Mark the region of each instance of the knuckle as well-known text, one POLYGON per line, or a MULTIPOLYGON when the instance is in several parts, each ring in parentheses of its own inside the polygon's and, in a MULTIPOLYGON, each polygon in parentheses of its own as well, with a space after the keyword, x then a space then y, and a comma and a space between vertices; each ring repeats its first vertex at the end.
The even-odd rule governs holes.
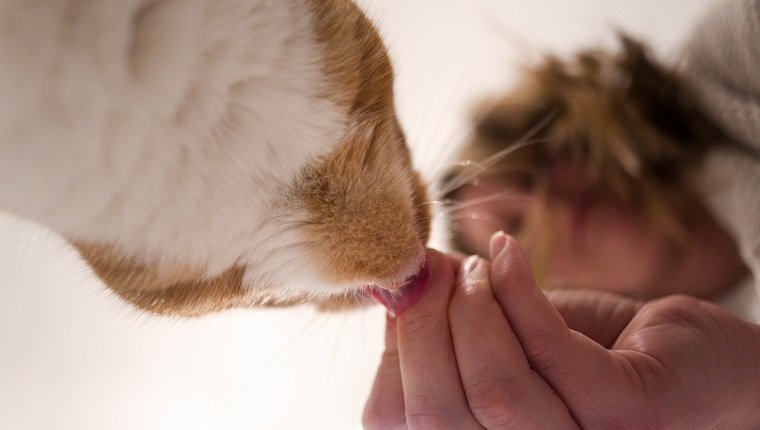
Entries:
POLYGON ((422 393, 405 398, 406 410, 406 424, 411 429, 450 429, 455 421, 452 415, 453 410, 440 400, 436 393, 431 393, 422 393))
POLYGON ((556 346, 556 340, 553 336, 546 334, 542 334, 521 341, 522 346, 526 357, 532 368, 540 373, 547 370, 554 365, 552 352, 556 346))
POLYGON ((474 429, 481 430, 484 428, 469 414, 456 416, 452 415, 443 415, 419 413, 407 414, 406 428, 413 430, 465 430, 474 429))
POLYGON ((437 318, 430 314, 423 314, 410 317, 399 320, 397 327, 399 339, 405 339, 416 338, 420 336, 424 336, 428 333, 432 333, 437 332, 436 327, 439 323, 437 318))
POLYGON ((419 412, 415 413, 408 413, 406 417, 406 424, 410 430, 444 430, 453 429, 453 423, 448 419, 440 415, 419 412))
POLYGON ((641 311, 642 318, 647 319, 650 323, 676 323, 682 326, 699 326, 702 321, 702 314, 699 310, 701 301, 695 298, 683 295, 672 295, 646 303, 641 311))
POLYGON ((521 408, 521 401, 514 391, 514 381, 503 378, 497 378, 481 381, 465 387, 465 391, 470 409, 480 422, 489 428, 507 428, 519 421, 521 408))
POLYGON ((670 295, 658 300, 660 305, 664 309, 678 309, 683 308, 688 309, 692 309, 697 307, 700 300, 694 297, 686 295, 680 294, 670 295))
POLYGON ((406 428, 405 422, 405 418, 403 414, 397 414, 392 411, 382 407, 382 405, 377 402, 370 402, 365 408, 362 418, 363 428, 370 430, 385 430, 402 429, 406 428))

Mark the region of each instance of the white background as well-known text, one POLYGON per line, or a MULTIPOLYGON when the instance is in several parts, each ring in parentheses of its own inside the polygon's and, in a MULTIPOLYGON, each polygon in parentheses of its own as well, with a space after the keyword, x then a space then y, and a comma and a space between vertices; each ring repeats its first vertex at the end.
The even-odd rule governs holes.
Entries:
MULTIPOLYGON (((0 214, 0 429, 349 429, 358 427, 360 414, 381 350, 383 312, 379 309, 334 316, 319 315, 306 308, 283 311, 237 311, 188 321, 159 319, 129 311, 104 288, 62 240, 44 229, 0 214)), ((368 0, 361 2, 385 37, 397 71, 397 100, 400 117, 415 152, 415 160, 428 177, 445 167, 446 155, 466 131, 466 110, 480 95, 499 90, 512 78, 516 66, 544 51, 565 52, 579 46, 610 44, 615 29, 624 29, 650 42, 663 57, 672 59, 684 37, 709 0, 478 0, 368 0)))

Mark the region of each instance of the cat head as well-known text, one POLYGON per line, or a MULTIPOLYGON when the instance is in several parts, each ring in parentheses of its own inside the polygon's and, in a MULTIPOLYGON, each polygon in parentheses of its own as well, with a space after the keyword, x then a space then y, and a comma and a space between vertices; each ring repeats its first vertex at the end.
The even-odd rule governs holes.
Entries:
POLYGON ((100 278, 117 294, 139 308, 161 314, 194 315, 236 307, 275 306, 314 303, 324 309, 341 309, 365 302, 367 285, 394 290, 415 277, 424 265, 430 218, 427 208, 425 186, 412 167, 412 160, 394 111, 393 72, 386 50, 371 23, 353 3, 345 0, 313 1, 313 21, 316 40, 324 53, 321 66, 326 84, 320 97, 331 100, 341 115, 342 134, 326 153, 311 160, 289 181, 277 190, 278 198, 271 200, 277 208, 256 235, 260 248, 277 255, 267 260, 267 268, 241 262, 209 277, 207 268, 175 263, 159 267, 149 259, 130 257, 114 246, 75 241, 75 245, 100 278))
MULTIPOLYGON (((597 192, 628 205, 638 205, 652 223, 677 239, 682 238, 695 195, 694 176, 708 148, 726 141, 723 133, 703 111, 688 84, 680 78, 678 71, 655 60, 641 43, 622 34, 618 51, 591 50, 583 51, 568 59, 547 56, 539 63, 524 70, 515 86, 505 94, 483 102, 474 115, 475 131, 458 156, 462 160, 472 160, 479 170, 471 174, 472 167, 463 167, 451 172, 449 178, 491 177, 518 190, 534 190, 544 194, 558 188, 568 188, 571 184, 551 184, 552 169, 561 163, 582 171, 587 185, 597 192)), ((550 224, 541 227, 541 232, 521 230, 513 234, 551 237, 550 224)), ((455 233, 455 247, 465 251, 474 252, 467 238, 455 233)), ((457 200, 457 190, 453 190, 449 197, 457 200)))

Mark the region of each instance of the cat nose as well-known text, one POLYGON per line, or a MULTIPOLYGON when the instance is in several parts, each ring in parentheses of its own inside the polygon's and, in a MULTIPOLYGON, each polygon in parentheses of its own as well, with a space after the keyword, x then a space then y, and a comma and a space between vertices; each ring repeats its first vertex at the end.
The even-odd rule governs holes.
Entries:
POLYGON ((377 302, 385 307, 388 311, 390 315, 397 316, 424 295, 430 284, 431 275, 430 266, 426 259, 415 275, 411 276, 402 283, 394 285, 393 289, 374 287, 369 290, 371 297, 377 302))
POLYGON ((406 286, 420 276, 420 274, 427 268, 427 255, 425 247, 420 246, 417 256, 404 268, 397 273, 393 278, 388 280, 389 281, 379 283, 378 287, 384 290, 392 292, 400 291, 406 286))

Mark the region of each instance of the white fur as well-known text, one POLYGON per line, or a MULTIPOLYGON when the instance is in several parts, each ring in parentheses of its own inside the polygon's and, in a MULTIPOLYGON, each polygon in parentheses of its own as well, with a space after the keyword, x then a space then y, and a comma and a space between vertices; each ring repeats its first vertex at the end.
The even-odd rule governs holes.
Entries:
POLYGON ((1 0, 0 8, 3 36, 0 40, 0 208, 47 225, 70 239, 116 244, 123 250, 165 267, 176 262, 206 267, 210 276, 236 265, 247 265, 250 282, 300 283, 307 279, 319 284, 315 269, 305 264, 305 248, 290 224, 300 217, 283 198, 283 192, 305 165, 333 149, 346 126, 335 105, 317 95, 326 93, 321 47, 316 44, 309 9, 296 0, 61 0, 55 1, 1 0))

